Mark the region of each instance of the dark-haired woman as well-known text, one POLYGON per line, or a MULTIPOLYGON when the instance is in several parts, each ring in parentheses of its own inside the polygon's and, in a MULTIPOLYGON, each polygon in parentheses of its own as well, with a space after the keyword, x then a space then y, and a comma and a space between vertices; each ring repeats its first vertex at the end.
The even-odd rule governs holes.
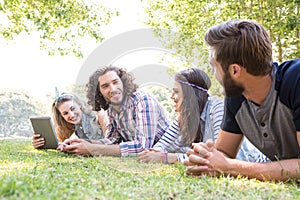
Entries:
MULTIPOLYGON (((190 68, 181 71, 175 75, 175 80, 171 98, 174 102, 174 108, 178 115, 178 116, 168 128, 168 129, 159 141, 150 149, 148 149, 139 154, 138 160, 142 162, 159 162, 168 163, 183 162, 187 157, 185 153, 191 148, 193 143, 205 142, 209 139, 216 141, 222 120, 224 111, 224 103, 222 99, 218 97, 209 95, 208 91, 211 85, 210 79, 205 72, 197 68, 190 68)), ((269 160, 259 151, 245 138, 237 155, 237 159, 252 161, 256 162, 269 160)))

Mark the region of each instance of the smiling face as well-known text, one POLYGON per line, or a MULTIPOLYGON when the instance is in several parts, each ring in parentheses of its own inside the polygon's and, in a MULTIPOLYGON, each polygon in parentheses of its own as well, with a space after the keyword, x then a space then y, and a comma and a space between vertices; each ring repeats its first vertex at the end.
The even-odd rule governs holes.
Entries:
POLYGON ((57 107, 58 111, 59 111, 66 122, 70 123, 75 125, 81 123, 82 117, 82 111, 80 105, 73 100, 72 99, 67 101, 66 101, 62 103, 57 107))
POLYGON ((101 76, 100 76, 98 80, 100 91, 104 98, 107 102, 112 104, 112 105, 115 109, 119 109, 121 106, 123 99, 123 90, 124 90, 122 81, 115 71, 109 71, 107 72, 101 76))
POLYGON ((173 87, 171 98, 174 102, 174 106, 175 112, 180 112, 183 99, 183 93, 182 88, 179 82, 175 81, 173 87))

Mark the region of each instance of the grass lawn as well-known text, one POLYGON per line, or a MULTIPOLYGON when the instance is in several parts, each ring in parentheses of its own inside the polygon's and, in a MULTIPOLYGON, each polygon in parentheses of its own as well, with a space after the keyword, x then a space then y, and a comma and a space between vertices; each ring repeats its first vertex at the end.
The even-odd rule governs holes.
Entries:
POLYGON ((98 199, 212 199, 300 199, 300 186, 295 182, 286 183, 264 182, 242 178, 221 177, 217 178, 204 177, 200 178, 187 176, 185 174, 185 166, 178 164, 174 165, 154 164, 138 163, 136 158, 102 157, 79 157, 58 152, 54 150, 35 150, 31 145, 31 140, 20 140, 0 139, 0 199, 98 199))

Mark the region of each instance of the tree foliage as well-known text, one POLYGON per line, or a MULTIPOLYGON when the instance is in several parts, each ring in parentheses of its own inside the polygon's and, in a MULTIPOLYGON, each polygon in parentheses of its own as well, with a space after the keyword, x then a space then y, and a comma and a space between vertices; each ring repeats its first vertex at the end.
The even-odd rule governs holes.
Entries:
MULTIPOLYGON (((168 48, 174 48, 178 54, 186 57, 191 63, 198 63, 196 65, 210 74, 210 69, 208 65, 208 52, 203 39, 205 31, 210 27, 218 23, 232 19, 249 19, 254 20, 264 25, 270 35, 274 49, 274 60, 281 62, 284 60, 300 57, 300 20, 299 16, 300 0, 294 0, 281 1, 275 0, 252 0, 226 1, 214 0, 210 1, 202 0, 170 0, 166 1, 162 0, 150 0, 146 11, 149 17, 147 23, 158 31, 156 32, 163 40, 168 48), (168 35, 162 35, 161 30, 170 30, 168 35)), ((213 93, 220 94, 220 87, 213 84, 213 93)), ((217 81, 211 76, 213 83, 217 81)))
POLYGON ((29 117, 34 116, 41 115, 45 115, 46 111, 41 104, 33 100, 33 99, 27 92, 21 91, 14 91, 0 90, 0 134, 4 136, 15 135, 19 135, 26 134, 24 135, 32 134, 31 127, 29 121, 29 117))
POLYGON ((105 25, 109 23, 111 16, 118 13, 102 6, 99 1, 71 0, 49 0, 45 1, 29 0, 2 0, 0 3, 0 16, 1 20, 0 25, 0 34, 6 39, 14 39, 16 35, 25 32, 29 34, 36 31, 40 37, 40 45, 43 50, 48 49, 49 55, 53 55, 58 52, 62 55, 73 53, 78 57, 82 57, 82 48, 79 42, 83 36, 88 36, 98 42, 104 39, 100 29, 105 25))
POLYGON ((274 46, 275 60, 281 62, 284 60, 300 57, 300 19, 299 14, 300 4, 300 0, 289 0, 285 1, 269 0, 257 0, 221 1, 217 0, 213 1, 208 1, 200 0, 196 1, 188 0, 173 0, 165 1, 159 0, 149 1, 147 11, 149 18, 147 23, 155 28, 171 30, 178 33, 174 39, 170 38, 169 46, 176 48, 181 54, 194 58, 202 58, 203 49, 205 49, 203 41, 203 35, 208 28, 218 23, 231 19, 250 19, 258 22, 265 26, 269 33, 274 46))

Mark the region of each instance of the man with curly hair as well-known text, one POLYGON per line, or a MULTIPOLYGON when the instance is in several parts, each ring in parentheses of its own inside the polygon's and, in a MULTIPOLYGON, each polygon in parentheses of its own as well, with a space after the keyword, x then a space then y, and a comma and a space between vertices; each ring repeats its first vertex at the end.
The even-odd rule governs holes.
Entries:
POLYGON ((63 143, 67 144, 61 150, 65 152, 80 155, 100 155, 123 156, 136 156, 144 150, 153 146, 163 135, 169 124, 169 120, 165 114, 163 109, 159 104, 156 99, 149 94, 139 89, 137 85, 133 83, 134 77, 124 69, 112 66, 97 69, 90 77, 86 86, 87 90, 87 94, 88 104, 92 106, 95 111, 99 111, 102 109, 107 110, 109 120, 106 131, 106 137, 98 141, 92 141, 92 143, 79 139, 67 140, 63 143))

